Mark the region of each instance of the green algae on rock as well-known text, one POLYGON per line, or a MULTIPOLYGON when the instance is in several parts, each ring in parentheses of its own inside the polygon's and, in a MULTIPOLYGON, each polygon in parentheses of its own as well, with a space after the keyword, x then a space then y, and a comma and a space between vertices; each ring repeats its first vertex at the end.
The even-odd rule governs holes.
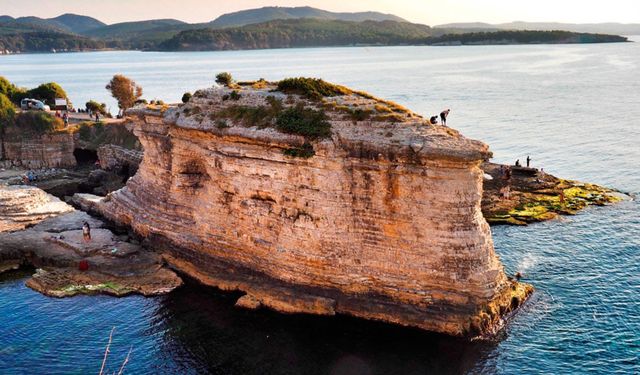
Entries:
POLYGON ((561 179, 533 168, 514 168, 509 182, 504 177, 507 166, 485 162, 482 167, 486 174, 491 176, 491 180, 485 179, 482 206, 483 213, 487 221, 492 224, 526 225, 530 223, 550 220, 562 215, 573 215, 590 205, 602 206, 621 201, 624 195, 615 190, 593 184, 561 179))

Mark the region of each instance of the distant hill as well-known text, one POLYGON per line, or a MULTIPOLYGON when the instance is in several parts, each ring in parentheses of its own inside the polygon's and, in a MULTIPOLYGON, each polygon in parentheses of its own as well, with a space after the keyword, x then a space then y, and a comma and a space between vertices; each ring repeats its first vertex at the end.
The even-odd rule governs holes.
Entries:
POLYGON ((47 20, 63 25, 71 32, 78 34, 82 34, 87 31, 93 29, 100 27, 106 26, 106 24, 96 19, 91 17, 67 13, 57 17, 49 19, 47 20))
POLYGON ((264 8, 251 9, 225 14, 219 17, 206 25, 213 28, 237 27, 252 24, 261 23, 274 20, 280 20, 309 18, 329 20, 334 20, 353 21, 358 22, 370 20, 375 21, 386 21, 409 22, 395 15, 372 12, 342 13, 332 12, 310 7, 262 7, 264 8))
POLYGON ((110 25, 106 25, 86 31, 83 35, 105 39, 122 39, 129 40, 149 31, 153 31, 161 33, 163 28, 170 28, 174 26, 190 26, 186 22, 173 19, 160 19, 154 20, 118 23, 110 25))
POLYGON ((70 33, 81 34, 87 30, 105 25, 103 22, 91 17, 72 14, 64 14, 55 18, 45 19, 31 16, 15 18, 8 16, 0 16, 0 23, 10 23, 14 25, 21 25, 37 29, 48 30, 70 33))
POLYGON ((584 43, 625 41, 614 35, 599 35, 605 27, 622 35, 640 34, 640 25, 630 24, 590 24, 580 25, 570 24, 517 22, 498 25, 482 23, 469 23, 441 25, 435 28, 424 25, 411 23, 397 16, 375 12, 337 13, 310 7, 265 7, 226 14, 209 23, 190 24, 174 19, 162 19, 120 23, 109 25, 91 17, 67 13, 54 18, 0 16, 0 53, 92 50, 105 48, 120 49, 184 51, 255 49, 305 47, 370 45, 386 46, 391 45, 510 44, 537 43, 584 43), (527 30, 533 28, 552 30, 573 28, 581 33, 533 32, 527 30))
POLYGON ((640 35, 640 24, 603 23, 576 24, 570 23, 540 22, 527 22, 517 21, 515 22, 496 24, 490 24, 477 22, 469 23, 452 23, 434 26, 434 29, 459 29, 463 30, 468 29, 483 30, 560 30, 583 33, 600 33, 624 35, 640 35))
POLYGON ((360 22, 312 19, 299 19, 277 20, 235 28, 215 29, 211 28, 190 30, 184 31, 159 45, 160 50, 184 51, 256 49, 305 47, 364 45, 395 45, 424 43, 425 39, 431 35, 429 26, 395 21, 366 21, 360 22))

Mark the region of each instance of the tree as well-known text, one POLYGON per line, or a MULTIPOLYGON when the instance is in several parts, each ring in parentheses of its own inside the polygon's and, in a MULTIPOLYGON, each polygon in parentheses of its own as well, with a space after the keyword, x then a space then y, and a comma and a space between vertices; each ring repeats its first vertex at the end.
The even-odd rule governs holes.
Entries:
POLYGON ((118 105, 122 112, 129 108, 133 107, 135 103, 142 95, 142 88, 129 78, 123 75, 118 74, 113 77, 110 82, 106 85, 106 89, 110 91, 113 97, 118 101, 118 105))
POLYGON ((5 159, 5 154, 4 139, 5 129, 10 126, 14 123, 15 115, 15 110, 13 105, 10 101, 5 94, 0 93, 0 139, 1 143, 0 147, 2 152, 0 159, 5 159))
POLYGON ((67 99, 67 94, 62 87, 58 84, 54 82, 49 83, 42 84, 35 88, 28 91, 28 96, 29 96, 35 99, 41 100, 48 104, 52 106, 55 105, 55 98, 62 98, 67 99))
POLYGON ((2 94, 6 96, 7 97, 11 97, 13 90, 14 92, 15 86, 4 77, 0 75, 0 94, 2 94))
POLYGON ((85 105, 86 109, 94 113, 98 112, 99 113, 106 116, 107 114, 106 104, 104 103, 101 104, 93 100, 89 100, 85 105))
POLYGON ((0 94, 4 95, 8 98, 14 103, 19 104, 22 99, 27 97, 27 90, 23 88, 18 87, 9 81, 4 77, 0 76, 0 94))
POLYGON ((219 85, 229 86, 233 81, 232 75, 230 73, 226 72, 221 72, 216 75, 216 83, 221 84, 219 85))

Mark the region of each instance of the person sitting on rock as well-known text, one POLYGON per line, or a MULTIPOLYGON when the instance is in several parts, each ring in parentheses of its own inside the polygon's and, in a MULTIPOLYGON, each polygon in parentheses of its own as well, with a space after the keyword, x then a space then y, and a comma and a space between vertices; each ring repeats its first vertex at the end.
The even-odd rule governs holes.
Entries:
POLYGON ((441 123, 446 126, 446 121, 449 114, 450 113, 450 109, 446 109, 440 113, 441 123))
POLYGON ((437 115, 430 117, 430 124, 434 125, 438 124, 438 117, 437 115))
POLYGON ((85 221, 82 226, 83 238, 85 242, 89 242, 91 239, 91 229, 89 223, 85 221))
POLYGON ((518 158, 515 163, 516 168, 517 167, 521 167, 520 161, 518 158))

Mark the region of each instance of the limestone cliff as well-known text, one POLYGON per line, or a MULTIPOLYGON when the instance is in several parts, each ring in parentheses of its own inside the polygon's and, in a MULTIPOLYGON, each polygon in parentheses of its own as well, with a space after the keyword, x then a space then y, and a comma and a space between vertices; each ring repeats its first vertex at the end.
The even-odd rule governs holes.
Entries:
POLYGON ((532 288, 507 279, 494 249, 489 228, 481 213, 482 179, 481 162, 491 156, 485 144, 465 138, 451 128, 428 125, 424 119, 399 106, 336 85, 318 97, 304 90, 285 90, 285 86, 265 83, 251 87, 225 88, 200 91, 186 105, 163 109, 139 108, 127 112, 144 150, 144 157, 139 170, 125 188, 109 195, 97 209, 114 221, 128 225, 149 240, 173 266, 212 286, 246 292, 237 304, 247 307, 265 306, 284 312, 299 312, 330 315, 338 313, 396 323, 459 336, 483 334, 496 330, 505 315, 525 300, 532 288), (305 127, 330 125, 330 133, 305 127))
POLYGON ((20 167, 32 169, 43 168, 64 168, 76 166, 76 160, 73 155, 74 147, 74 139, 73 134, 62 132, 57 133, 37 134, 16 134, 11 137, 7 137, 0 147, 0 155, 4 156, 0 163, 4 167, 20 167))

